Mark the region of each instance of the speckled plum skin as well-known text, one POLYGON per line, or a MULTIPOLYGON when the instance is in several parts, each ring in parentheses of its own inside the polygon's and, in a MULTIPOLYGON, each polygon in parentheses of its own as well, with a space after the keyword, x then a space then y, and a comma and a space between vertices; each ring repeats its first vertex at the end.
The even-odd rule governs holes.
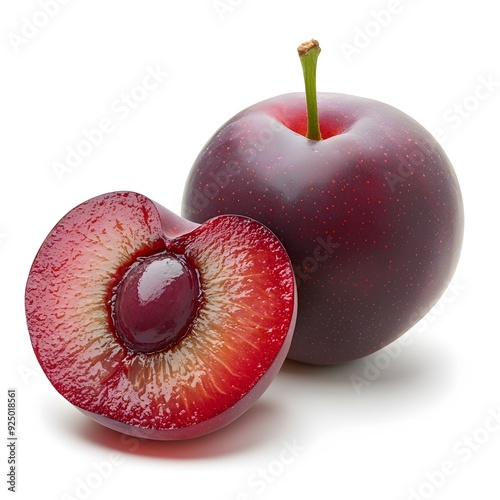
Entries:
POLYGON ((455 272, 462 245, 464 220, 462 196, 455 172, 446 154, 430 133, 408 115, 387 104, 364 98, 332 93, 317 93, 322 141, 306 139, 307 118, 304 93, 291 93, 265 100, 240 112, 223 125, 206 144, 195 161, 185 187, 182 216, 199 223, 219 214, 232 213, 247 215, 267 225, 282 241, 293 263, 298 286, 299 302, 297 325, 288 358, 320 365, 331 365, 364 357, 391 343, 417 323, 439 299, 455 272))

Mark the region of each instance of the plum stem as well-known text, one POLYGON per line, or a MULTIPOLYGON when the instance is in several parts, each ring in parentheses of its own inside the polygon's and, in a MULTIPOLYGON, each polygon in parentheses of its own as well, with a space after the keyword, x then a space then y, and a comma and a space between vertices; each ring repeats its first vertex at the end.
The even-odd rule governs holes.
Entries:
POLYGON ((316 83, 316 76, 317 60, 321 49, 318 42, 314 39, 303 43, 298 47, 298 51, 303 71, 305 87, 307 111, 307 131, 306 138, 317 141, 321 140, 321 135, 318 115, 316 83))

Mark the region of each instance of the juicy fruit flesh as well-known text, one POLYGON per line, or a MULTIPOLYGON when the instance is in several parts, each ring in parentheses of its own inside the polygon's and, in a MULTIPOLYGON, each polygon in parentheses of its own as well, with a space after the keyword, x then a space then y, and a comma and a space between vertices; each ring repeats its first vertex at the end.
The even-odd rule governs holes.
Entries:
POLYGON ((299 298, 299 313, 289 358, 313 364, 336 364, 367 356, 394 341, 423 317, 439 298, 450 281, 458 261, 463 235, 463 206, 459 185, 453 169, 444 152, 431 135, 410 117, 392 107, 373 100, 338 94, 318 93, 318 111, 324 141, 305 140, 306 114, 304 93, 283 95, 261 102, 235 115, 214 134, 196 159, 186 184, 182 213, 185 218, 200 223, 211 217, 226 213, 236 213, 252 217, 268 227, 281 239, 295 268, 299 298))
POLYGON ((129 349, 135 352, 149 353, 161 350, 175 344, 186 335, 199 307, 200 299, 200 291, 199 280, 195 270, 183 258, 163 251, 159 254, 138 259, 128 270, 116 288, 112 304, 112 316, 117 335, 129 349))
POLYGON ((296 317, 296 297, 294 277, 287 254, 275 236, 263 226, 247 218, 234 216, 216 218, 198 227, 181 219, 139 194, 124 192, 99 196, 76 207, 55 226, 42 245, 31 268, 26 288, 26 314, 32 345, 43 370, 53 385, 66 399, 101 423, 130 434, 157 439, 175 439, 195 436, 225 425, 238 416, 261 395, 286 358, 296 317), (172 346, 153 353, 134 352, 117 339, 111 315, 110 298, 131 262, 163 251, 169 254, 182 255, 199 273, 202 302, 185 336, 172 346))

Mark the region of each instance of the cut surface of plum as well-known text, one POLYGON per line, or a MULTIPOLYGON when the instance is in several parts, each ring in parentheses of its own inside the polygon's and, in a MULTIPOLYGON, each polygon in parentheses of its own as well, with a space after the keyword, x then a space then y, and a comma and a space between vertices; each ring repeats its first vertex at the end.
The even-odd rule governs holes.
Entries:
POLYGON ((200 225, 184 220, 142 195, 130 192, 116 192, 102 195, 82 203, 63 217, 46 238, 36 256, 28 277, 25 300, 28 329, 35 353, 50 382, 71 403, 102 424, 131 435, 155 439, 177 439, 197 437, 225 426, 249 408, 266 389, 285 360, 290 345, 297 312, 296 288, 292 267, 283 246, 270 230, 254 220, 239 216, 219 216, 200 225))

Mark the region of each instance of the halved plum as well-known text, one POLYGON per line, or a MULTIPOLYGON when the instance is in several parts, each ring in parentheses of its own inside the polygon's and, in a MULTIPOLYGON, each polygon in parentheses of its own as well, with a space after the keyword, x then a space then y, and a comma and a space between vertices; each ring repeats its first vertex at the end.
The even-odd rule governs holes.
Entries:
POLYGON ((27 323, 34 350, 43 370, 57 391, 83 412, 104 425, 133 436, 164 440, 192 438, 217 430, 233 421, 250 407, 265 391, 284 362, 290 345, 297 314, 296 286, 290 261, 281 243, 269 229, 250 218, 230 215, 216 217, 200 225, 184 220, 141 194, 130 192, 113 192, 96 197, 79 205, 62 218, 45 239, 33 262, 27 282, 25 300, 27 323))

